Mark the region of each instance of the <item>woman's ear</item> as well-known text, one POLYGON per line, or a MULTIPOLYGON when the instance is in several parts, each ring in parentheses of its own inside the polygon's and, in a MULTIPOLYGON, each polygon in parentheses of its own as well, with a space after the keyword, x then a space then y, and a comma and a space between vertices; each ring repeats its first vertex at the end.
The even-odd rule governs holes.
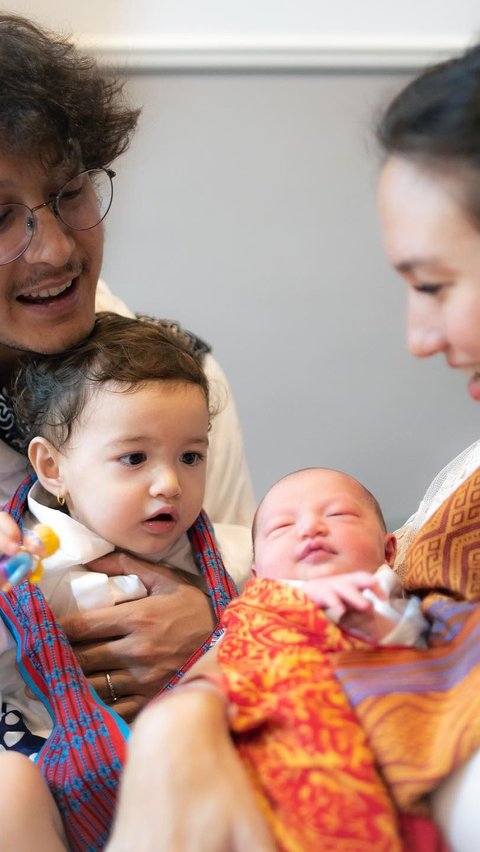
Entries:
POLYGON ((34 469, 42 486, 49 492, 58 497, 65 497, 66 493, 63 481, 61 476, 59 462, 59 452, 48 439, 41 437, 34 437, 30 443, 28 449, 28 458, 34 469))
POLYGON ((391 567, 393 567, 395 560, 397 549, 397 541, 395 535, 392 533, 388 533, 385 535, 384 542, 385 562, 391 567))

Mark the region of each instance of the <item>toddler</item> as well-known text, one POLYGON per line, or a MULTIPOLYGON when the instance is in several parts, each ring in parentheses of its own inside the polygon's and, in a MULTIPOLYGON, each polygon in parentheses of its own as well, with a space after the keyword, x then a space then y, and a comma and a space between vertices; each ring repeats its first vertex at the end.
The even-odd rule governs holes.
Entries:
MULTIPOLYGON (((12 502, 26 529, 39 522, 54 528, 62 547, 44 562, 45 574, 37 590, 27 583, 1 596, 0 671, 1 708, 0 729, 4 749, 13 749, 38 760, 62 816, 64 829, 72 848, 103 848, 110 822, 114 791, 123 756, 123 722, 96 697, 92 696, 48 607, 57 618, 78 609, 105 606, 148 594, 137 576, 113 577, 89 571, 84 565, 118 547, 153 563, 162 562, 203 588, 218 619, 237 588, 221 562, 220 547, 228 556, 229 566, 238 581, 244 579, 252 556, 247 530, 218 525, 219 547, 203 509, 210 417, 208 383, 202 368, 185 346, 156 324, 103 313, 97 317, 92 334, 69 352, 28 362, 17 381, 16 413, 28 446, 28 455, 39 481, 23 488, 12 502), (108 789, 109 800, 102 813, 93 798, 99 786, 108 789), (120 744, 105 755, 97 744, 104 740, 120 744), (78 762, 75 749, 91 747, 91 753, 78 762), (86 707, 77 699, 84 693, 86 707)), ((104 681, 112 707, 122 700, 122 672, 105 672, 104 681)), ((17 756, 1 763, 18 776, 24 765, 17 756)), ((34 784, 30 766, 26 781, 34 784)))

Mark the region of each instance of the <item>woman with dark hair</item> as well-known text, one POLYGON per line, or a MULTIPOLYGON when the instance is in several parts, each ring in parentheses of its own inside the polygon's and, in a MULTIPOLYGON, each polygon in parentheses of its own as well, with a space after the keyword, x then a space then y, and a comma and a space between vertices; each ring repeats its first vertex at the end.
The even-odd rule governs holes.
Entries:
MULTIPOLYGON (((408 349, 419 358, 443 353, 449 366, 466 374, 470 396, 480 402, 480 47, 474 47, 463 55, 426 71, 404 89, 386 110, 378 130, 385 157, 380 182, 380 212, 387 256, 408 287, 408 349)), ((433 790, 434 813, 455 850, 469 852, 478 847, 477 809, 469 807, 479 783, 478 681, 480 672, 478 630, 480 536, 480 440, 466 450, 441 472, 400 534, 397 570, 407 578, 410 590, 420 590, 432 621, 431 646, 424 654, 430 669, 422 671, 420 656, 408 658, 419 677, 405 684, 405 693, 412 698, 394 711, 403 715, 404 725, 392 741, 399 751, 396 768, 417 758, 417 803, 426 805, 433 790), (429 693, 426 675, 435 677, 429 693), (440 687, 436 678, 440 670, 445 677, 440 687)), ((134 732, 111 850, 182 850, 208 852, 272 849, 253 800, 253 796, 227 732, 230 708, 212 661, 209 675, 188 681, 171 696, 148 707, 134 732), (142 825, 142 845, 136 842, 142 825)), ((385 758, 376 726, 348 691, 348 677, 337 671, 369 736, 391 789, 397 792, 402 783, 385 758)), ((389 696, 394 703, 402 688, 400 679, 389 696)))

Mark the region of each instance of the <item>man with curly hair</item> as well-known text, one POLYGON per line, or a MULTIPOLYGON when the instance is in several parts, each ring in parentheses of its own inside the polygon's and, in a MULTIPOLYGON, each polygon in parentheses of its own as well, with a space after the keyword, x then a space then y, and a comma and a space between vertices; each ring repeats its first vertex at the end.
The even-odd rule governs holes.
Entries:
MULTIPOLYGON (((140 113, 126 102, 120 81, 102 74, 94 60, 79 53, 70 40, 45 30, 23 18, 0 13, 0 385, 4 390, 0 398, 0 498, 9 499, 26 473, 26 459, 17 450, 15 424, 7 396, 19 361, 26 351, 50 355, 65 350, 90 333, 96 309, 131 313, 99 280, 104 242, 103 219, 111 205, 114 175, 110 165, 128 146, 140 113)), ((215 627, 207 597, 198 589, 175 578, 167 568, 152 567, 120 552, 104 558, 98 568, 107 573, 137 573, 147 588, 148 598, 73 617, 63 624, 87 676, 101 697, 129 721, 139 710, 202 645, 215 627)), ((212 429, 205 505, 213 521, 231 524, 248 524, 253 503, 235 405, 230 397, 212 429)), ((0 550, 10 554, 17 551, 21 534, 11 518, 0 515, 0 550)), ((191 335, 191 343, 212 382, 225 377, 206 346, 191 335)))

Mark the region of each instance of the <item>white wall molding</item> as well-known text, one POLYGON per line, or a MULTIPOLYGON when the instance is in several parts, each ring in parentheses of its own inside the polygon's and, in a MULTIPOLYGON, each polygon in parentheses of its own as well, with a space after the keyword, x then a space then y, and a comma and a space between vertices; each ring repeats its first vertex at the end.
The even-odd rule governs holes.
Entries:
POLYGON ((458 52, 467 46, 469 40, 464 37, 428 39, 363 37, 354 40, 345 38, 315 38, 299 37, 286 40, 282 38, 223 38, 161 37, 136 36, 131 38, 88 35, 77 39, 81 48, 94 54, 102 64, 133 73, 164 71, 240 70, 279 71, 312 70, 349 70, 379 71, 414 69, 442 59, 458 52))

